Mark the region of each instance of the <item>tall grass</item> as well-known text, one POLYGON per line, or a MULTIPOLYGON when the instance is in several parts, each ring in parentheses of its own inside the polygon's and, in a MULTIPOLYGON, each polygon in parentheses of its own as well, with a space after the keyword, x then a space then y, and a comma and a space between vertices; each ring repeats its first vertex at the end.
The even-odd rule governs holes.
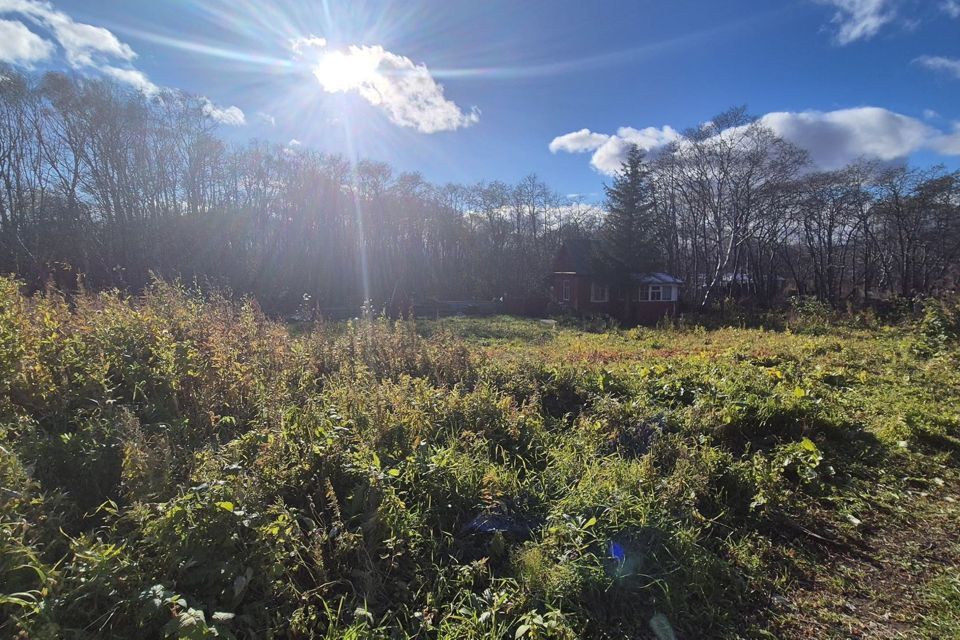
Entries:
POLYGON ((943 452, 957 436, 960 418, 923 402, 956 354, 947 336, 931 351, 909 346, 933 331, 892 335, 878 348, 817 335, 682 330, 584 334, 497 322, 477 343, 454 335, 464 327, 430 324, 426 338, 414 322, 371 319, 293 332, 262 314, 253 300, 235 302, 159 282, 137 299, 115 293, 23 296, 14 280, 0 279, 0 629, 32 638, 372 637, 461 638, 645 637, 666 625, 695 637, 734 637, 765 625, 761 611, 774 591, 785 588, 784 524, 832 513, 839 520, 857 504, 854 495, 902 454, 901 440, 943 452), (864 348, 861 359, 910 368, 916 376, 896 408, 903 423, 889 428, 890 408, 879 401, 896 377, 870 376, 843 361, 837 349, 864 348), (762 354, 736 348, 761 340, 762 354), (511 339, 536 333, 530 345, 511 339))

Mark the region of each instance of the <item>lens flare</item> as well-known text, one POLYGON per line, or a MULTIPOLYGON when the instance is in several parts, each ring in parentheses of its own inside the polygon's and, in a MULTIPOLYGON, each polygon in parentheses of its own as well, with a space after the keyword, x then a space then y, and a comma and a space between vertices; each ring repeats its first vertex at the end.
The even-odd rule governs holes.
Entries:
POLYGON ((612 540, 609 545, 609 551, 610 555, 613 559, 619 563, 623 563, 626 558, 626 553, 622 545, 612 540))
POLYGON ((322 54, 313 69, 313 73, 325 91, 333 93, 350 91, 369 84, 375 79, 380 58, 362 49, 353 46, 348 54, 342 51, 333 51, 322 54))

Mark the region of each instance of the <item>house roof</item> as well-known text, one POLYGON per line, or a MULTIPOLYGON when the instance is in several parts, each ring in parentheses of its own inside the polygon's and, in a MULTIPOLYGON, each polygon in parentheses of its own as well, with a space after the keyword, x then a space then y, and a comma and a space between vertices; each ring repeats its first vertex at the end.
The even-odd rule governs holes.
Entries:
MULTIPOLYGON (((560 274, 598 275, 605 274, 608 278, 613 276, 609 265, 604 265, 599 258, 597 248, 590 239, 577 239, 565 242, 558 251, 553 264, 553 273, 560 274)), ((641 284, 661 284, 678 285, 683 284, 682 280, 668 274, 660 272, 651 272, 647 273, 631 273, 629 278, 641 284)))
POLYGON ((660 272, 652 272, 650 273, 635 273, 630 275, 633 279, 641 284, 663 284, 678 285, 683 284, 683 281, 671 275, 660 272))
POLYGON ((553 266, 555 273, 569 273, 590 274, 596 272, 594 247, 592 241, 585 239, 566 241, 558 252, 553 266))

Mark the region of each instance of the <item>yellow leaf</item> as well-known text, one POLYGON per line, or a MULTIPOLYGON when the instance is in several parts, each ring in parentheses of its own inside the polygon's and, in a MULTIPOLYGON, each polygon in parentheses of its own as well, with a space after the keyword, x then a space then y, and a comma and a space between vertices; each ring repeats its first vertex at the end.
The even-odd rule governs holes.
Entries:
POLYGON ((230 512, 234 512, 234 503, 227 501, 216 502, 216 506, 220 507, 220 508, 230 512))

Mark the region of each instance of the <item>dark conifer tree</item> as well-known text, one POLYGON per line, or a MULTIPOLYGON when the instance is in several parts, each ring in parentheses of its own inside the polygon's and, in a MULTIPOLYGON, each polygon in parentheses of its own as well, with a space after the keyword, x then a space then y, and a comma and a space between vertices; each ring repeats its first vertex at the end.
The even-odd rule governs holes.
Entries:
POLYGON ((607 214, 601 237, 602 248, 605 259, 618 269, 636 272, 652 270, 658 266, 658 253, 655 241, 653 189, 643 150, 633 145, 612 184, 605 187, 607 214))

